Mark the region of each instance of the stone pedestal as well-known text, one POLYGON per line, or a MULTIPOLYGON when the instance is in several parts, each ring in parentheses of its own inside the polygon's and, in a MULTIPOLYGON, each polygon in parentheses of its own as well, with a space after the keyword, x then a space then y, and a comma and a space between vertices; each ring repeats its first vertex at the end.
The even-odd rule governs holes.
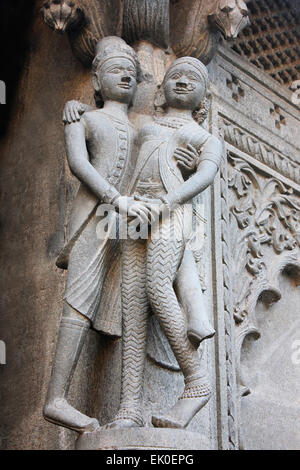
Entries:
POLYGON ((198 433, 187 432, 182 430, 172 429, 138 428, 114 430, 101 430, 91 433, 84 433, 77 441, 76 446, 76 450, 211 450, 211 446, 208 439, 204 436, 198 433))

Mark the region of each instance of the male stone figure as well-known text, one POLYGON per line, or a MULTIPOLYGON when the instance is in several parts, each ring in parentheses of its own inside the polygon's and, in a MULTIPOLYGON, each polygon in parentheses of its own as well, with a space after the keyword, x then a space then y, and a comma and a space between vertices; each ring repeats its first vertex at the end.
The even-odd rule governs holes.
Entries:
POLYGON ((123 261, 122 304, 123 312, 123 355, 121 401, 119 412, 108 428, 118 428, 144 426, 141 403, 146 347, 147 325, 150 306, 169 342, 185 379, 185 391, 172 409, 167 411, 160 416, 152 416, 152 424, 157 427, 185 428, 198 411, 206 404, 210 397, 210 386, 202 376, 199 353, 188 337, 186 320, 174 290, 174 283, 178 269, 183 259, 186 246, 192 231, 191 204, 185 205, 212 183, 219 167, 222 153, 222 146, 219 140, 211 135, 193 120, 193 113, 200 112, 199 107, 203 106, 209 83, 206 67, 199 60, 189 57, 185 57, 174 62, 167 72, 164 80, 163 87, 167 108, 165 116, 156 118, 154 123, 147 125, 140 130, 139 137, 140 152, 137 161, 130 194, 150 205, 159 204, 161 213, 166 205, 172 213, 171 225, 163 220, 153 230, 147 240, 124 240, 123 261), (198 154, 198 161, 190 177, 186 181, 177 163, 178 155, 186 156, 187 149, 198 154))
MULTIPOLYGON (((108 231, 106 239, 100 240, 96 237, 97 220, 96 213, 99 203, 109 203, 119 211, 125 199, 120 195, 126 193, 130 163, 135 132, 128 120, 127 113, 136 91, 139 66, 137 58, 133 50, 121 38, 109 37, 99 41, 93 67, 93 81, 97 99, 103 101, 103 108, 87 112, 80 121, 65 125, 65 137, 69 166, 81 183, 74 205, 69 228, 70 234, 69 241, 58 261, 59 267, 68 267, 68 272, 63 311, 52 374, 44 411, 45 418, 49 421, 72 429, 78 432, 93 431, 99 426, 98 421, 84 415, 68 404, 67 395, 74 371, 90 326, 95 322, 108 269, 119 253, 117 240, 112 240, 108 231)), ((141 203, 125 198, 129 215, 137 217, 142 209, 147 215, 147 208, 141 203)))

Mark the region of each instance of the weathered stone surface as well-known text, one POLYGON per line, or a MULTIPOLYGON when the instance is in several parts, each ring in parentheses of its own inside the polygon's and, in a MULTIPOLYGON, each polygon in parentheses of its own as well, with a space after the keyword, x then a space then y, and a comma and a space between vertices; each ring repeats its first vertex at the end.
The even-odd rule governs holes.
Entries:
POLYGON ((245 1, 235 0, 209 0, 184 0, 186 1, 171 2, 170 19, 171 26, 170 31, 170 41, 173 49, 177 56, 183 56, 190 55, 199 58, 203 63, 208 64, 213 58, 218 48, 222 34, 228 39, 236 38, 240 31, 249 23, 247 7, 245 1))
POLYGON ((166 450, 211 450, 210 443, 208 439, 200 434, 172 429, 161 429, 145 428, 141 429, 135 428, 125 430, 102 430, 92 433, 86 433, 77 440, 76 445, 76 450, 166 450))
POLYGON ((140 41, 147 41, 153 45, 170 52, 172 48, 177 56, 194 56, 206 64, 210 62, 216 53, 222 34, 228 39, 235 38, 243 28, 249 24, 248 11, 245 0, 189 0, 179 1, 161 0, 104 0, 47 0, 41 10, 46 24, 56 31, 62 33, 67 31, 75 55, 86 65, 91 65, 94 56, 97 42, 105 36, 122 36, 129 44, 134 45, 140 41))
MULTIPOLYGON (((64 284, 64 274, 55 267, 54 261, 64 241, 64 219, 66 211, 66 190, 70 194, 71 187, 67 180, 63 147, 63 128, 61 124, 61 115, 64 102, 74 96, 74 91, 87 102, 92 99, 89 86, 90 78, 73 57, 67 42, 58 37, 53 41, 51 32, 46 31, 39 17, 37 4, 36 19, 31 35, 32 48, 29 54, 18 93, 15 110, 7 135, 1 143, 1 264, 3 268, 1 276, 1 289, 3 293, 1 300, 0 337, 7 344, 7 365, 0 366, 1 398, 1 446, 5 449, 52 449, 73 446, 72 438, 63 431, 57 433, 52 425, 47 425, 40 414, 44 399, 54 350, 54 342, 61 313, 61 301, 64 284)), ((83 375, 86 364, 83 357, 82 367, 83 375)), ((90 345, 90 352, 95 347, 90 345)))
MULTIPOLYGON (((297 319, 298 305, 299 250, 296 225, 299 221, 299 111, 291 99, 293 93, 231 51, 222 48, 210 67, 212 99, 207 126, 212 134, 223 138, 225 146, 221 171, 212 190, 205 191, 203 210, 198 212, 205 225, 205 306, 218 335, 206 345, 204 360, 213 389, 212 399, 190 423, 187 432, 198 433, 208 438, 210 448, 234 449, 299 448, 299 431, 295 423, 299 414, 297 389, 299 365, 292 360, 299 334, 297 319), (265 189, 272 180, 277 181, 273 192, 268 195, 265 189), (265 210, 270 218, 259 218, 259 209, 265 210), (251 334, 261 339, 252 343, 251 334), (289 275, 289 279, 280 277, 282 272, 289 275)), ((76 436, 70 431, 56 428, 42 419, 42 411, 61 313, 65 276, 55 268, 55 258, 65 242, 65 225, 77 186, 65 163, 61 114, 65 102, 74 99, 93 105, 89 73, 76 62, 65 39, 51 34, 37 18, 31 36, 32 47, 19 91, 18 104, 6 138, 1 144, 1 231, 2 255, 0 339, 7 343, 7 365, 0 365, 1 389, 0 433, 2 449, 74 449, 76 436)), ((90 331, 76 370, 69 397, 71 404, 87 415, 98 417, 101 426, 111 422, 116 415, 120 399, 122 342, 90 331)), ((168 368, 161 364, 166 358, 166 348, 146 360, 143 409, 148 427, 153 413, 160 413, 172 406, 184 387, 183 379, 172 357, 168 357, 168 368)), ((162 82, 165 69, 175 57, 146 42, 135 47, 150 76, 142 85, 130 114, 133 123, 139 127, 151 113, 156 86, 162 82), (151 93, 144 93, 151 82, 151 93), (143 104, 147 95, 147 107, 143 104)))
POLYGON ((260 338, 249 335, 244 341, 241 354, 242 369, 245 385, 250 389, 250 394, 241 399, 241 444, 245 449, 300 450, 300 428, 298 418, 300 405, 299 401, 300 391, 299 344, 299 313, 300 289, 291 274, 283 273, 279 280, 279 288, 282 298, 276 303, 271 305, 261 300, 256 307, 256 317, 260 338))
MULTIPOLYGON (((270 446, 271 434, 260 420, 262 436, 258 434, 258 429, 249 414, 256 399, 249 394, 249 386, 244 376, 241 364, 244 339, 251 335, 257 338, 262 332, 256 317, 256 305, 261 299, 266 305, 279 301, 284 294, 280 286, 280 273, 288 270, 295 284, 299 284, 299 178, 300 146, 296 130, 299 126, 299 112, 291 99, 292 93, 279 85, 265 74, 261 74, 253 65, 238 59, 226 49, 221 50, 210 70, 214 77, 213 102, 212 107, 215 111, 214 121, 226 143, 226 154, 220 176, 220 184, 214 195, 222 206, 215 206, 215 235, 220 237, 216 245, 216 258, 222 257, 222 269, 215 268, 222 294, 220 298, 222 305, 218 321, 220 362, 218 366, 223 384, 220 389, 220 395, 227 389, 227 397, 239 397, 225 401, 223 420, 222 438, 229 448, 261 448, 270 446), (288 116, 289 124, 285 125, 282 119, 279 127, 274 103, 281 113, 288 116), (221 217, 221 228, 217 223, 221 217), (222 327, 225 334, 222 340, 222 327), (223 324, 223 311, 225 315, 223 324)), ((276 406, 268 423, 282 429, 281 413, 287 412, 291 421, 292 410, 287 408, 283 396, 276 406)), ((263 379, 258 387, 260 391, 260 415, 264 415, 263 408, 267 408, 268 392, 263 379)), ((287 446, 287 440, 283 437, 276 442, 279 449, 287 446)), ((278 353, 291 357, 282 344, 276 349, 278 353)), ((273 329, 274 349, 277 342, 277 335, 273 329)), ((275 387, 280 394, 280 384, 275 387)))
MULTIPOLYGON (((93 83, 100 109, 94 110, 74 101, 67 104, 64 112, 66 147, 70 168, 82 183, 75 200, 70 223, 69 238, 57 265, 68 269, 63 316, 60 327, 54 364, 44 411, 46 420, 82 433, 96 431, 99 426, 96 419, 88 417, 67 402, 69 387, 90 325, 104 333, 115 336, 121 333, 123 349, 120 408, 116 416, 106 427, 112 429, 143 427, 146 421, 142 411, 142 392, 150 309, 157 319, 157 327, 149 331, 161 344, 161 352, 174 358, 176 366, 184 374, 185 390, 172 408, 153 415, 151 421, 155 427, 184 429, 209 400, 211 393, 197 349, 202 341, 212 337, 215 333, 205 314, 201 286, 190 240, 193 234, 193 206, 190 201, 211 184, 218 170, 221 157, 221 142, 199 126, 208 114, 207 97, 209 81, 206 67, 195 58, 187 57, 175 60, 166 72, 161 91, 163 114, 154 115, 152 122, 141 128, 134 146, 135 135, 127 117, 128 108, 133 100, 136 89, 139 69, 138 59, 133 50, 120 37, 103 38, 98 44, 93 65, 93 83), (114 287, 109 289, 110 297, 122 298, 120 316, 120 333, 96 318, 108 314, 103 310, 102 301, 107 281, 114 287), (97 236, 97 216, 102 204, 111 205, 109 220, 116 221, 117 209, 121 217, 126 217, 126 234, 119 238, 114 230, 115 224, 110 222, 103 236, 97 236), (121 264, 122 286, 118 277, 109 274, 108 269, 115 260, 121 264), (129 232, 134 220, 142 227, 137 239, 129 232), (150 220, 150 212, 156 208, 162 215, 162 220, 150 220), (169 167, 167 161, 173 161, 173 171, 169 167), (165 213, 171 212, 171 224, 165 213), (111 147, 117 149, 115 155, 110 152, 111 147), (127 172, 134 166, 133 176, 127 172), (191 179, 185 178, 188 171, 191 179)), ((108 316, 113 317, 114 306, 111 302, 108 316)), ((153 359, 157 362, 154 343, 153 359)), ((166 361, 161 360, 160 365, 168 366, 166 361)))
POLYGON ((232 45, 232 49, 260 69, 263 70, 281 84, 285 86, 290 87, 294 81, 298 80, 300 75, 299 72, 300 54, 298 45, 299 43, 299 28, 300 8, 299 3, 292 0, 283 1, 279 0, 273 0, 271 3, 266 0, 252 0, 248 2, 249 14, 251 25, 242 32, 232 45))

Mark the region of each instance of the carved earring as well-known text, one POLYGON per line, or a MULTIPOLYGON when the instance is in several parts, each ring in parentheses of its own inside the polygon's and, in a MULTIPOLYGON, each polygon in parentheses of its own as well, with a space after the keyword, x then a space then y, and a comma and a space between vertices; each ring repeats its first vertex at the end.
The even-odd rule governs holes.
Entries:
POLYGON ((167 104, 164 92, 162 85, 159 86, 154 98, 154 107, 156 111, 163 111, 165 108, 167 104))
POLYGON ((96 73, 92 75, 92 81, 94 88, 95 92, 94 94, 94 98, 96 105, 98 108, 102 108, 104 103, 103 100, 101 92, 101 88, 99 82, 97 74, 96 73))
POLYGON ((96 72, 95 71, 92 75, 92 80, 93 86, 96 92, 100 91, 100 86, 98 76, 96 72))
POLYGON ((207 92, 206 96, 204 97, 199 106, 193 113, 193 117, 195 121, 199 124, 202 124, 207 118, 210 108, 210 104, 211 104, 210 100, 211 94, 210 92, 207 92))

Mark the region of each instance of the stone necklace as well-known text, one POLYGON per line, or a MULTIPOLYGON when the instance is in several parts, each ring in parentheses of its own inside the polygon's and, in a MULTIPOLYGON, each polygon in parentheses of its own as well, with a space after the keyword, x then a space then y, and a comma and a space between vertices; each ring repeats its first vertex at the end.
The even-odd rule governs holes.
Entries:
POLYGON ((178 129, 184 125, 190 123, 190 119, 186 118, 181 118, 165 116, 156 116, 155 115, 154 120, 159 125, 171 128, 178 129))

